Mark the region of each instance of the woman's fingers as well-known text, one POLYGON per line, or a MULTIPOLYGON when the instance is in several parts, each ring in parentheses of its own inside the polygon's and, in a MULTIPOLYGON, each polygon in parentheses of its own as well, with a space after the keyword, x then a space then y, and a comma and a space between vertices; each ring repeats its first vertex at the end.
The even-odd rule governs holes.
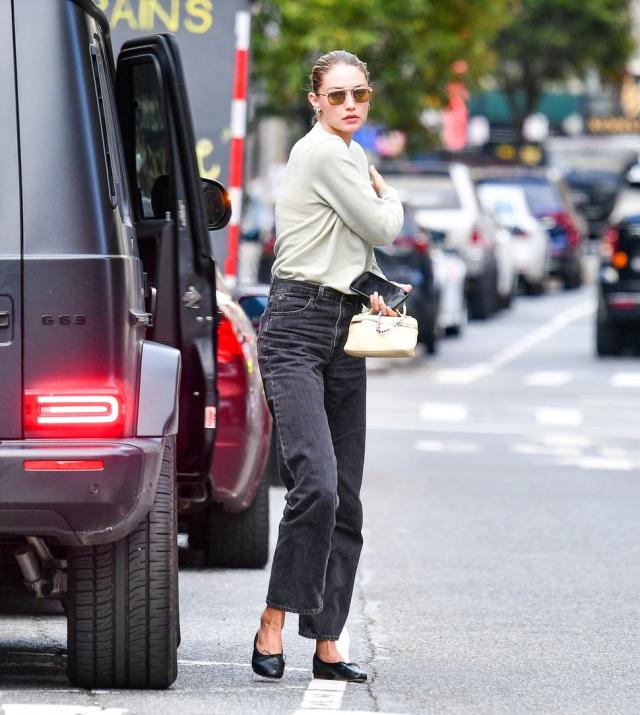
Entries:
POLYGON ((375 292, 369 296, 370 298, 371 312, 376 314, 381 313, 388 316, 398 316, 399 312, 385 304, 383 296, 382 296, 375 292))

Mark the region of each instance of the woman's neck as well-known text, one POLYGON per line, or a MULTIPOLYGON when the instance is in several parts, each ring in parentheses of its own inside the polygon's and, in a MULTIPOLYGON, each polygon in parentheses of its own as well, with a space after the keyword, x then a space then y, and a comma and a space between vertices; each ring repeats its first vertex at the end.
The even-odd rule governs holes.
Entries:
POLYGON ((352 133, 348 132, 341 132, 332 127, 323 119, 321 114, 318 119, 318 122, 324 131, 331 134, 335 135, 339 137, 349 146, 352 138, 352 133))

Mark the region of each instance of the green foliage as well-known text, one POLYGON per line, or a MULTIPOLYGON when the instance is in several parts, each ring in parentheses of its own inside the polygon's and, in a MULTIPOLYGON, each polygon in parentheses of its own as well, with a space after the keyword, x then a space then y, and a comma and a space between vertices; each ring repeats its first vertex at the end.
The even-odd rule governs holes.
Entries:
POLYGON ((595 68, 606 81, 619 81, 633 48, 628 2, 624 0, 510 0, 509 6, 510 20, 495 37, 492 47, 498 59, 496 79, 509 98, 512 109, 520 124, 526 115, 534 111, 547 83, 564 81, 572 76, 580 76, 589 68, 595 68))
POLYGON ((261 0, 254 8, 253 59, 254 86, 260 91, 259 114, 287 116, 299 123, 300 131, 307 127, 311 114, 306 96, 311 67, 319 56, 332 49, 347 49, 368 63, 374 93, 370 118, 385 124, 388 128, 407 131, 413 148, 427 143, 430 138, 420 122, 420 115, 425 109, 444 105, 446 84, 454 78, 451 67, 456 60, 465 59, 469 68, 464 80, 471 84, 492 68, 492 55, 487 45, 506 20, 505 8, 510 0, 357 0, 261 0))

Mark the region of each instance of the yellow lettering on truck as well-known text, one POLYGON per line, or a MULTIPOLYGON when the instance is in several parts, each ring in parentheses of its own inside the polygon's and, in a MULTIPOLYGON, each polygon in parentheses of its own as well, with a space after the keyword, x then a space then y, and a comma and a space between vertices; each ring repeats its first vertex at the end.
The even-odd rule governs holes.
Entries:
POLYGON ((186 30, 195 34, 202 34, 207 32, 213 25, 213 4, 212 0, 187 0, 185 7, 186 13, 190 16, 185 19, 184 24, 186 30))

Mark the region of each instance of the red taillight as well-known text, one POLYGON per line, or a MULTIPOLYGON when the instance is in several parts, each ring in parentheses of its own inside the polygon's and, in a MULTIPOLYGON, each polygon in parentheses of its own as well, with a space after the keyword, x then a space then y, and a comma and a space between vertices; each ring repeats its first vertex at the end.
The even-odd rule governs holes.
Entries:
POLYGON ((580 236, 578 231, 570 216, 563 212, 559 212, 552 214, 552 217, 559 226, 566 231, 569 245, 573 247, 577 246, 580 241, 580 236))
POLYGON ((618 250, 619 246, 619 232, 617 226, 610 226, 602 238, 601 245, 601 254, 604 259, 610 260, 618 250))
POLYGON ((477 246, 481 245, 483 241, 482 236, 480 232, 477 228, 474 228, 474 229, 471 236, 471 242, 472 244, 477 246))
POLYGON ((426 237, 419 235, 413 236, 401 236, 394 240, 394 245, 413 249, 419 253, 427 253, 429 246, 429 242, 426 237))
POLYGON ((240 358, 244 359, 244 354, 241 343, 237 335, 232 321, 224 316, 219 319, 217 330, 218 343, 217 347, 218 353, 218 359, 223 362, 229 362, 235 359, 240 358))
POLYGON ((120 393, 115 390, 86 391, 26 390, 24 404, 25 408, 24 417, 25 437, 80 437, 84 436, 107 437, 122 436, 125 416, 124 402, 120 393))
POLYGON ((25 471, 104 471, 104 462, 101 460, 24 460, 23 465, 25 471))

